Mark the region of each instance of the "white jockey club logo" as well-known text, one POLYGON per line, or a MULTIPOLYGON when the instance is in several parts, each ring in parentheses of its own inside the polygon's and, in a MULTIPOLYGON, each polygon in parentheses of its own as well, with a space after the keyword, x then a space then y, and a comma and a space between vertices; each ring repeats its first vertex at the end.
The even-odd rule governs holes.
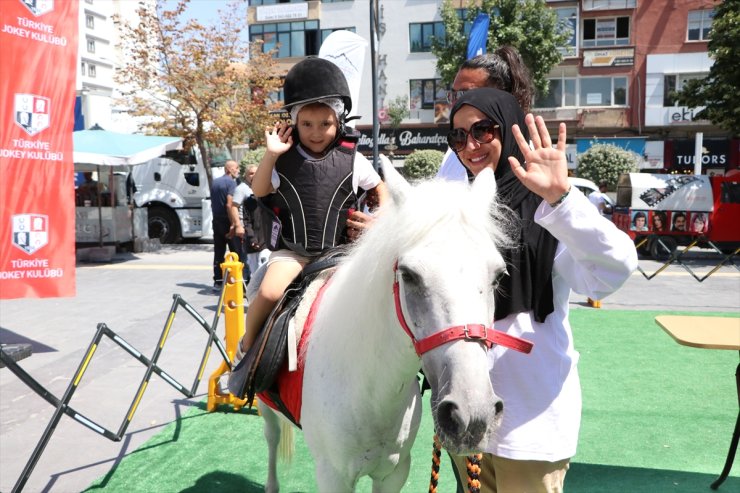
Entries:
POLYGON ((42 15, 54 9, 54 0, 18 0, 36 16, 42 15))
POLYGON ((49 126, 50 114, 50 99, 44 97, 32 94, 22 94, 16 93, 14 109, 15 115, 15 122, 31 136, 45 129, 49 126))
POLYGON ((12 244, 30 255, 48 244, 49 228, 48 216, 39 214, 18 214, 12 216, 12 244))

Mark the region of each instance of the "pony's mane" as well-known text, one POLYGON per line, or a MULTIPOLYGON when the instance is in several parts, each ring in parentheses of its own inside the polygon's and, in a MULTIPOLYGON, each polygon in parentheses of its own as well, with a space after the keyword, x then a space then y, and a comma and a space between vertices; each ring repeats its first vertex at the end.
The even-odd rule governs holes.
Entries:
MULTIPOLYGON (((469 184, 433 179, 415 183, 407 189, 400 204, 391 199, 383 205, 372 225, 349 250, 333 277, 333 308, 332 318, 351 324, 351 320, 365 320, 366 326, 382 327, 387 325, 387 307, 392 305, 393 264, 401 254, 423 241, 441 242, 470 241, 499 250, 512 244, 508 234, 512 223, 510 211, 496 202, 493 191, 480 190, 474 191, 469 184)), ((334 333, 338 347, 356 347, 359 336, 347 326, 345 330, 334 333)), ((322 324, 316 323, 313 334, 322 331, 322 324)), ((385 351, 403 350, 398 347, 385 347, 385 351)), ((384 337, 379 332, 374 337, 384 337)), ((371 336, 363 333, 364 338, 371 336)), ((482 246, 481 255, 485 254, 482 246)))
POLYGON ((378 218, 353 249, 366 249, 377 257, 392 256, 414 244, 419 238, 432 234, 443 234, 456 228, 470 228, 488 234, 497 248, 503 248, 511 245, 510 233, 513 220, 509 210, 493 197, 487 196, 484 201, 473 193, 469 184, 461 182, 452 182, 440 179, 431 179, 413 183, 402 204, 388 203, 378 214, 378 218))

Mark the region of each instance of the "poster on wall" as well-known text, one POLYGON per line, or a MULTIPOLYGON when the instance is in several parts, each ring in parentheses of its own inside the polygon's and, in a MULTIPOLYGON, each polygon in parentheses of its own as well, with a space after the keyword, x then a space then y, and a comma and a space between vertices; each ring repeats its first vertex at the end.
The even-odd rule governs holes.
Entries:
POLYGON ((75 227, 73 153, 72 141, 78 37, 78 2, 57 0, 4 0, 0 13, 0 62, 3 75, 0 79, 0 194, 3 202, 0 211, 0 299, 75 296, 75 227))

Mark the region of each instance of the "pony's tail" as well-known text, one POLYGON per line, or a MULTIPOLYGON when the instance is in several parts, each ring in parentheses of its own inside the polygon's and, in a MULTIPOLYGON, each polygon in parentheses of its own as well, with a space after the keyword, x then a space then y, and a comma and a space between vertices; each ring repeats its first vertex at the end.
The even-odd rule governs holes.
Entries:
POLYGON ((281 461, 287 463, 291 463, 294 453, 294 441, 293 426, 285 419, 280 419, 280 440, 278 448, 278 456, 281 461))

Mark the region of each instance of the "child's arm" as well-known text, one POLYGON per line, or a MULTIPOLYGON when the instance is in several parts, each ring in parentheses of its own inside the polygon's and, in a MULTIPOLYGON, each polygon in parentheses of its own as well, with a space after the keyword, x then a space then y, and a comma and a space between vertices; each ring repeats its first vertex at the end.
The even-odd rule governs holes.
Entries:
POLYGON ((263 197, 274 191, 271 180, 274 167, 278 157, 289 150, 293 143, 292 134, 292 126, 284 122, 275 125, 272 129, 268 128, 265 132, 266 150, 264 155, 254 175, 251 187, 255 196, 259 197, 263 197))

